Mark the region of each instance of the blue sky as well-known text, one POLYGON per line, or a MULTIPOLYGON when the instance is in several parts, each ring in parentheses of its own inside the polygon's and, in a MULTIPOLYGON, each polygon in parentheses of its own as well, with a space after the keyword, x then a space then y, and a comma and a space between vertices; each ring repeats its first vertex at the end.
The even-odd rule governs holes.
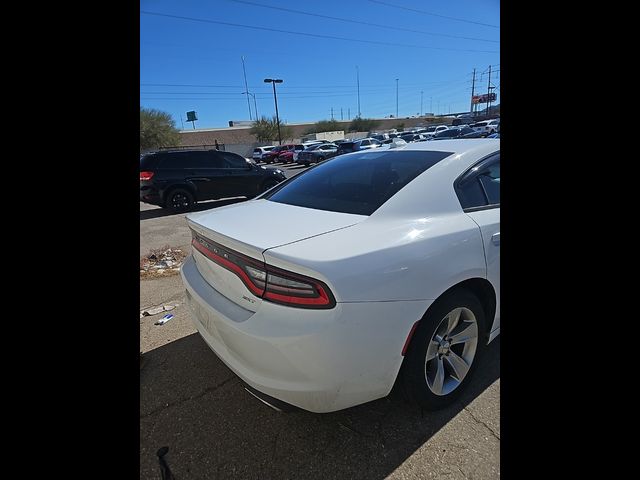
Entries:
MULTIPOLYGON (((401 118, 420 113, 422 97, 422 111, 444 114, 469 110, 473 68, 477 71, 476 90, 487 93, 488 67, 492 66, 491 82, 500 102, 499 0, 458 0, 454 2, 406 0, 228 0, 197 1, 140 0, 140 106, 168 111, 181 129, 181 115, 185 129, 193 128, 186 120, 186 111, 197 111, 196 128, 226 127, 229 120, 249 120, 249 109, 246 98, 241 56, 244 56, 249 93, 254 94, 259 115, 273 116, 275 112, 272 86, 263 82, 264 78, 281 78, 284 83, 276 85, 280 120, 289 123, 311 122, 331 118, 331 107, 336 120, 354 118, 358 111, 357 72, 360 80, 360 110, 363 117, 381 118, 396 114, 396 85, 398 96, 398 113, 401 118), (318 17, 277 9, 284 9, 324 16, 318 17), (345 22, 324 17, 334 17, 362 23, 345 22), (281 32, 282 30, 307 34, 299 35, 281 32), (320 38, 312 35, 342 38, 320 38)), ((254 98, 250 97, 251 116, 255 118, 254 98)))

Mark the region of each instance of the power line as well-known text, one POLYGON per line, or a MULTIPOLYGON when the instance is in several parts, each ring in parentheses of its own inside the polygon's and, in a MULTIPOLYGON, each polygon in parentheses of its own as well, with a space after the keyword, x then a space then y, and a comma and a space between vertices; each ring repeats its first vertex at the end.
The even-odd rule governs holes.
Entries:
MULTIPOLYGON (((234 89, 243 88, 243 85, 220 85, 198 84, 177 84, 155 83, 140 83, 141 86, 175 87, 213 88, 232 88, 234 89)), ((353 85, 288 85, 285 89, 327 88, 353 88, 353 85)), ((453 80, 446 80, 425 82, 406 84, 403 88, 427 86, 428 85, 446 85, 460 80, 457 79, 453 80)), ((371 88, 388 87, 388 84, 373 84, 362 88, 371 88)), ((268 88, 261 85, 251 86, 249 87, 254 89, 261 88, 268 88)))
POLYGON ((452 20, 468 23, 486 26, 494 28, 501 28, 498 26, 474 21, 452 17, 416 9, 401 6, 387 3, 382 1, 376 0, 369 0, 370 2, 396 8, 410 11, 427 15, 435 16, 452 20))
POLYGON ((216 21, 212 20, 166 14, 141 10, 140 13, 143 14, 168 18, 172 18, 182 20, 244 28, 290 34, 310 37, 331 39, 388 46, 401 47, 407 47, 433 49, 439 50, 478 53, 499 53, 499 51, 492 51, 448 48, 419 45, 384 42, 326 35, 292 31, 256 26, 216 21))
POLYGON ((267 5, 257 3, 244 0, 229 0, 227 1, 255 6, 294 13, 297 14, 351 23, 377 27, 387 29, 417 33, 428 35, 477 41, 496 43, 500 43, 499 40, 492 40, 438 33, 429 32, 420 30, 416 30, 373 23, 338 17, 336 17, 308 12, 286 8, 267 5))

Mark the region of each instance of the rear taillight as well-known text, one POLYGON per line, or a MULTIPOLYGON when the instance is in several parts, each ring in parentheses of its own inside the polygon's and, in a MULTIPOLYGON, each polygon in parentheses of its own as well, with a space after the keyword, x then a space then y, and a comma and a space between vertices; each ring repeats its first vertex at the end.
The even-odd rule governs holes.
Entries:
POLYGON ((253 294, 265 300, 280 304, 302 308, 317 309, 329 309, 334 307, 336 302, 329 288, 322 282, 318 280, 271 266, 222 246, 204 237, 192 230, 192 244, 198 251, 217 264, 235 274, 253 294))
POLYGON ((146 181, 151 180, 154 175, 154 172, 148 171, 142 171, 144 172, 140 172, 140 181, 146 181))

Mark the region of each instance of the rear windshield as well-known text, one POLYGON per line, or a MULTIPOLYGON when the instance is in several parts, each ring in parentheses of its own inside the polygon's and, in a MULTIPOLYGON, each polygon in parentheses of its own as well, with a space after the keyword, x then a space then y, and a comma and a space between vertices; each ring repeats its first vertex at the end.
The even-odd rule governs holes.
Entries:
POLYGON ((451 155, 453 152, 429 151, 384 151, 366 152, 337 157, 299 175, 263 198, 280 203, 322 210, 364 215, 370 215, 401 189, 419 175, 441 160, 451 155))

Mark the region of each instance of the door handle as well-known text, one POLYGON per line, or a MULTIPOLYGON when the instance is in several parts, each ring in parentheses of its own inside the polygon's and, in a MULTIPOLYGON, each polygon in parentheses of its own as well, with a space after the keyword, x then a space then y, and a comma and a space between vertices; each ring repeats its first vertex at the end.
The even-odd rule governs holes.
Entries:
POLYGON ((500 232, 499 232, 492 235, 492 243, 497 246, 501 245, 500 244, 500 232))

